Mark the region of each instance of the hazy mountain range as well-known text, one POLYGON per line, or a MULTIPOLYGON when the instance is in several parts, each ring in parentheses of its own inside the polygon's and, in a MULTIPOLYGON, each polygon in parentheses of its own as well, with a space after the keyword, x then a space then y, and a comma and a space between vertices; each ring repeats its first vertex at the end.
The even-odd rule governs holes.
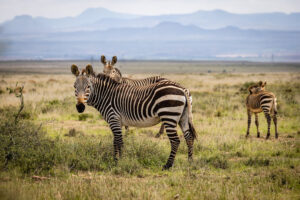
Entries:
POLYGON ((122 58, 127 59, 228 59, 268 60, 272 59, 294 61, 300 61, 300 13, 285 14, 281 13, 239 14, 229 13, 221 10, 207 11, 200 11, 189 14, 180 14, 153 16, 142 16, 113 12, 103 8, 90 8, 75 17, 67 17, 55 19, 50 19, 42 17, 32 17, 27 15, 17 16, 13 19, 0 24, 0 59, 85 59, 99 56, 100 54, 117 55, 122 58))

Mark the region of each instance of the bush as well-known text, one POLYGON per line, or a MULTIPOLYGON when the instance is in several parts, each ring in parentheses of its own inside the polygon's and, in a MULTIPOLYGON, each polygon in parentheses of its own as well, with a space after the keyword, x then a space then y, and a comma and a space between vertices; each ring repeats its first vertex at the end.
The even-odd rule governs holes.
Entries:
POLYGON ((11 109, 10 113, 6 111, 0 121, 0 151, 1 169, 18 168, 21 172, 26 173, 34 172, 38 173, 42 171, 48 171, 54 166, 55 162, 55 152, 54 150, 55 146, 53 142, 45 138, 45 132, 41 131, 40 127, 32 123, 27 120, 21 120, 17 123, 15 123, 15 118, 13 113, 17 113, 15 109, 11 109))
POLYGON ((239 91, 242 93, 246 94, 247 92, 248 94, 248 88, 251 86, 257 84, 255 82, 251 81, 250 82, 246 82, 241 86, 239 91))

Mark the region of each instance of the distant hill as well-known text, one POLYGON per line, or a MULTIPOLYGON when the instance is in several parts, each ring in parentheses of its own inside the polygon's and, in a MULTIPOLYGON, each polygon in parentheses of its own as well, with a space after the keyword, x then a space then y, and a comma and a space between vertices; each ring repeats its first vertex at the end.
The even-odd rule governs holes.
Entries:
POLYGON ((179 23, 183 25, 192 25, 207 29, 216 29, 229 26, 233 26, 245 29, 259 29, 282 30, 300 30, 300 13, 284 14, 286 13, 270 13, 248 14, 234 14, 220 10, 206 11, 199 11, 194 13, 186 14, 158 15, 160 16, 142 16, 113 12, 103 8, 89 8, 79 15, 75 17, 68 17, 52 19, 41 17, 32 17, 27 15, 17 16, 13 19, 0 24, 4 33, 13 34, 17 33, 22 34, 29 33, 52 32, 78 31, 83 30, 106 30, 111 28, 132 27, 153 27, 165 21, 179 23))
POLYGON ((42 17, 33 17, 26 15, 18 16, 11 20, 0 24, 0 59, 88 59, 92 57, 97 57, 101 54, 117 55, 121 58, 130 59, 194 59, 225 59, 268 60, 274 59, 288 61, 300 60, 300 13, 286 14, 282 13, 236 14, 229 13, 221 10, 203 11, 187 14, 151 16, 141 16, 114 12, 101 8, 92 8, 87 10, 75 17, 67 17, 55 19, 50 19, 42 17))

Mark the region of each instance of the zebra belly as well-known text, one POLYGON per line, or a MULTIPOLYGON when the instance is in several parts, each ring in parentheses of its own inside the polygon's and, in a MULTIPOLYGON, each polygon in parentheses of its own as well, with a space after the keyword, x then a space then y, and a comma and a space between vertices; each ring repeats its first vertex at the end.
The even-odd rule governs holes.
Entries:
POLYGON ((261 108, 253 108, 255 109, 251 108, 250 107, 251 112, 255 113, 259 113, 263 111, 262 110, 261 108))
POLYGON ((143 120, 137 121, 131 120, 125 119, 127 118, 122 118, 122 125, 126 126, 141 127, 150 127, 155 125, 159 123, 160 122, 160 118, 157 116, 155 117, 149 117, 143 120))

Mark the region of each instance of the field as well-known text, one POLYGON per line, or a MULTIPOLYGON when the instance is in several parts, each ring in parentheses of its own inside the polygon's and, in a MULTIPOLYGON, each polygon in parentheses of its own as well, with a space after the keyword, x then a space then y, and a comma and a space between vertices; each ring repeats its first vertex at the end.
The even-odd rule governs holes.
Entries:
MULTIPOLYGON (((130 131, 124 134, 124 155, 117 165, 113 160, 112 135, 107 124, 94 108, 88 107, 83 114, 79 114, 75 107, 76 102, 73 89, 74 78, 69 71, 71 62, 83 67, 89 62, 79 61, 16 61, 12 62, 0 62, 0 189, 0 199, 211 199, 300 199, 300 65, 289 63, 214 62, 160 62, 120 61, 117 65, 126 77, 141 78, 156 74, 160 74, 183 85, 190 90, 193 97, 193 107, 194 123, 199 136, 194 146, 194 160, 191 164, 187 160, 187 148, 181 132, 179 131, 181 142, 173 168, 167 171, 161 171, 171 148, 166 133, 159 138, 154 138, 160 127, 138 128, 130 127, 130 131), (259 115, 261 138, 256 138, 256 129, 253 115, 250 136, 246 140, 247 116, 245 106, 245 99, 247 95, 247 88, 252 82, 267 80, 266 89, 276 94, 278 101, 278 123, 279 139, 275 139, 273 123, 271 127, 271 139, 265 140, 267 125, 263 114, 259 115), (18 88, 24 84, 24 108, 16 121, 16 116, 20 107, 20 100, 18 88)), ((98 73, 102 69, 98 61, 92 64, 98 73)))

